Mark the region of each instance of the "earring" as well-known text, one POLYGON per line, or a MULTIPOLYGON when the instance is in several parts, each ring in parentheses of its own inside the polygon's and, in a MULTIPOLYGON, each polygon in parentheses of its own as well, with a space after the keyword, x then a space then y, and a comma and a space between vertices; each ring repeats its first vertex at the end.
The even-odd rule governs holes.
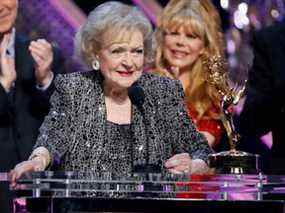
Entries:
POLYGON ((93 69, 95 70, 99 70, 100 69, 100 65, 99 61, 95 59, 95 60, 92 61, 92 65, 91 63, 93 69))

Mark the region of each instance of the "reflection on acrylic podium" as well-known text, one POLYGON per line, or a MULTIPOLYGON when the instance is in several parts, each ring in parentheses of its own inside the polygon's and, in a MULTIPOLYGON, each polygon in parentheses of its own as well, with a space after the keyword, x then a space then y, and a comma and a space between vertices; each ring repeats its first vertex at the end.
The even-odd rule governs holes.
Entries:
POLYGON ((237 212, 248 212, 252 213, 257 212, 283 213, 285 208, 284 196, 285 192, 285 176, 270 176, 261 174, 255 175, 221 175, 191 175, 193 176, 166 174, 148 174, 144 173, 136 174, 131 174, 127 177, 121 178, 109 173, 99 174, 92 172, 88 173, 62 172, 41 172, 28 174, 19 181, 15 190, 17 197, 14 201, 14 210, 19 213, 50 212, 54 213, 69 212, 178 212, 223 212, 230 211, 230 213, 237 212))

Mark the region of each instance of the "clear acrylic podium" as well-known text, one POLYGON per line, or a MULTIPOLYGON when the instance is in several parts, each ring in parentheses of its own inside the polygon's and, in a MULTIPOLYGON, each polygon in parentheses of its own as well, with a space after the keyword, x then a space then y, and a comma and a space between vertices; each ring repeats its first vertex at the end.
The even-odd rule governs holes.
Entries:
POLYGON ((181 175, 150 173, 131 174, 126 177, 118 177, 109 173, 99 174, 92 172, 88 173, 66 172, 48 172, 41 172, 28 174, 20 180, 15 190, 17 197, 14 201, 14 206, 15 212, 52 212, 56 213, 67 212, 176 212, 222 212, 226 211, 235 212, 266 212, 283 213, 285 208, 285 176, 270 176, 261 174, 255 175, 181 175))

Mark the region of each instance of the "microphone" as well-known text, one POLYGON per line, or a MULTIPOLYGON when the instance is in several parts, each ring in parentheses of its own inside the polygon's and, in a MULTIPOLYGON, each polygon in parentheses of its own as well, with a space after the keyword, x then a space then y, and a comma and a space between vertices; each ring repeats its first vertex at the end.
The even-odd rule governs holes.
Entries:
MULTIPOLYGON (((145 111, 143 107, 143 105, 145 101, 145 94, 142 88, 136 83, 134 83, 128 90, 128 94, 132 104, 138 107, 138 108, 141 112, 142 113, 144 118, 143 122, 144 122, 146 128, 150 128, 149 127, 147 120, 145 118, 145 111)), ((143 173, 147 174, 152 173, 160 173, 161 171, 161 169, 159 165, 155 164, 150 164, 149 161, 149 137, 147 134, 146 149, 146 164, 142 164, 134 165, 133 168, 133 172, 136 173, 143 173)), ((146 129, 146 133, 148 132, 146 129)))
POLYGON ((141 110, 142 110, 142 106, 145 100, 145 95, 143 89, 135 83, 135 84, 132 85, 128 90, 128 94, 132 104, 136 106, 141 110))

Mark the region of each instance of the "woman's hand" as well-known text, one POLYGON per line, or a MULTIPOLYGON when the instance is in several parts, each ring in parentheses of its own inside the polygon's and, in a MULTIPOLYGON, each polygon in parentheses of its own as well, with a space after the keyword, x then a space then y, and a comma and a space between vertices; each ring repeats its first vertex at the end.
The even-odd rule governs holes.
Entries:
POLYGON ((213 173, 213 170, 210 169, 205 161, 201 159, 194 159, 193 161, 192 159, 191 166, 191 174, 208 174, 213 173))
POLYGON ((25 173, 39 171, 43 170, 42 169, 42 161, 37 159, 33 159, 33 160, 24 161, 16 165, 13 170, 11 170, 9 174, 10 182, 11 187, 15 187, 18 179, 22 177, 25 173))
POLYGON ((192 161, 190 155, 187 153, 180 153, 182 154, 177 154, 172 157, 166 161, 165 166, 169 171, 170 172, 175 174, 190 173, 191 169, 191 163, 192 161))
POLYGON ((184 174, 182 173, 191 174, 205 174, 210 172, 210 170, 207 164, 203 160, 199 159, 191 159, 190 155, 187 153, 180 153, 182 154, 177 154, 172 157, 166 161, 165 166, 169 171, 170 172, 176 174, 184 174))

